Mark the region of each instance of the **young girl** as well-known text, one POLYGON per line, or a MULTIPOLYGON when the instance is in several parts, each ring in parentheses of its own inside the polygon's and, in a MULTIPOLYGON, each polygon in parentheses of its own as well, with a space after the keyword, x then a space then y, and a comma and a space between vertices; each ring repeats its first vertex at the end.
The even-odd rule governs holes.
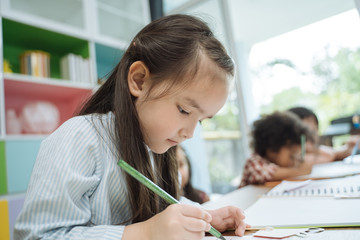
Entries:
POLYGON ((308 127, 312 129, 315 134, 316 138, 314 144, 307 145, 307 150, 306 154, 308 158, 311 156, 315 159, 316 163, 323 163, 341 160, 351 155, 353 149, 356 143, 360 140, 360 136, 351 136, 345 144, 339 148, 335 149, 329 146, 323 145, 319 145, 319 138, 318 133, 319 129, 319 122, 317 117, 315 113, 311 110, 307 108, 303 107, 294 107, 287 110, 297 115, 308 127))
POLYGON ((233 62, 207 25, 197 18, 185 15, 174 15, 164 17, 149 24, 136 35, 121 60, 105 83, 88 101, 77 116, 66 122, 42 142, 29 184, 24 206, 17 220, 14 233, 16 239, 201 239, 210 228, 210 224, 219 231, 234 227, 236 235, 243 235, 246 226, 242 211, 234 207, 227 207, 212 211, 206 211, 198 207, 182 204, 169 205, 136 180, 121 170, 117 163, 119 159, 123 159, 174 197, 179 198, 178 171, 173 147, 192 136, 196 125, 201 120, 212 117, 223 106, 227 97, 230 79, 233 74, 233 62))
POLYGON ((201 204, 210 200, 207 194, 204 192, 200 190, 193 187, 191 181, 191 165, 190 160, 184 149, 181 145, 177 145, 176 150, 176 157, 178 165, 179 172, 181 177, 181 195, 182 195, 188 199, 201 204))
POLYGON ((252 136, 252 146, 254 153, 247 161, 245 165, 240 188, 249 184, 263 184, 266 182, 280 180, 295 176, 304 175, 311 172, 313 162, 311 158, 305 158, 305 162, 301 162, 301 135, 304 134, 309 142, 313 141, 313 136, 309 129, 302 123, 300 119, 293 114, 288 112, 277 112, 265 116, 253 123, 252 136))

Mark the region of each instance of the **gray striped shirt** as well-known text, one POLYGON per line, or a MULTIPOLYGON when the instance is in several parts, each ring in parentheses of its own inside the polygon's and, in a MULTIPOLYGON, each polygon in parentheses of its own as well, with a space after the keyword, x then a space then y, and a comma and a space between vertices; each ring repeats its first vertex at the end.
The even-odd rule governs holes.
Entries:
POLYGON ((115 148, 108 133, 107 129, 113 129, 113 113, 74 117, 66 122, 42 142, 28 187, 23 208, 15 224, 14 237, 16 239, 121 239, 125 226, 120 224, 131 218, 131 210, 129 202, 125 178, 121 170, 117 165, 118 158, 115 154, 115 148))

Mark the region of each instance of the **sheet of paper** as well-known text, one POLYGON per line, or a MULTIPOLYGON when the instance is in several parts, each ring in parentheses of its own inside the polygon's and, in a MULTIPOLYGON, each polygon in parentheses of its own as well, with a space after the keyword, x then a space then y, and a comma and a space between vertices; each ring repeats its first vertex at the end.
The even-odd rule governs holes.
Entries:
POLYGON ((246 221, 254 228, 271 227, 277 228, 288 227, 292 228, 299 227, 324 227, 347 226, 360 226, 360 199, 336 199, 332 197, 262 197, 251 206, 245 210, 246 221))
POLYGON ((307 180, 303 181, 282 181, 281 184, 278 185, 273 188, 267 195, 269 196, 273 196, 282 195, 286 192, 289 192, 303 187, 309 184, 313 180, 307 180))
POLYGON ((348 164, 360 164, 360 154, 356 154, 358 155, 350 156, 347 157, 342 161, 348 164))
MULTIPOLYGON (((239 236, 225 236, 224 235, 225 239, 230 240, 246 240, 253 239, 253 237, 251 236, 237 237, 239 236)), ((219 240, 219 239, 215 237, 208 236, 206 237, 202 238, 205 240, 219 240)))
POLYGON ((260 230, 253 234, 253 236, 258 237, 264 237, 269 238, 280 239, 292 236, 303 233, 305 237, 305 235, 304 233, 310 228, 300 228, 298 229, 282 229, 264 230, 260 230))

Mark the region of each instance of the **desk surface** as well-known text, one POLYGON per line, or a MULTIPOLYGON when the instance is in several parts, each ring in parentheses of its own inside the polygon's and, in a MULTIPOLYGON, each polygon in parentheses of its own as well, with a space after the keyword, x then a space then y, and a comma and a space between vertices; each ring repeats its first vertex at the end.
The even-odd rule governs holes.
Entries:
MULTIPOLYGON (((219 208, 230 205, 236 206, 240 208, 245 210, 257 200, 262 195, 271 189, 271 187, 263 186, 254 186, 250 185, 236 190, 221 197, 214 201, 211 201, 203 204, 203 207, 207 209, 214 209, 219 208)), ((360 228, 345 228, 325 228, 325 231, 320 233, 314 234, 305 238, 312 240, 360 240, 360 228)), ((292 237, 290 238, 286 238, 287 240, 304 239, 299 237, 292 237)), ((228 236, 233 235, 233 232, 227 232, 223 235, 228 236)), ((250 235, 255 231, 247 231, 245 235, 250 235)), ((256 239, 264 239, 262 238, 253 238, 256 239)))

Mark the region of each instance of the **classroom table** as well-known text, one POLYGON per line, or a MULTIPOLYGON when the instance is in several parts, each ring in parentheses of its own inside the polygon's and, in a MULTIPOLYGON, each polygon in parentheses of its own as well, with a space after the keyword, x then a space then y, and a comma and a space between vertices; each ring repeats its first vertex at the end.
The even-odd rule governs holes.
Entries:
MULTIPOLYGON (((223 196, 213 201, 206 202, 202 206, 206 209, 215 209, 230 205, 236 206, 244 210, 245 210, 257 200, 261 196, 270 190, 273 186, 248 185, 242 188, 238 189, 223 196)), ((291 240, 299 239, 320 240, 360 240, 360 227, 347 227, 337 228, 331 227, 333 228, 323 228, 326 230, 324 232, 313 234, 305 238, 298 237, 296 236, 284 239, 291 240)), ((225 236, 232 236, 233 232, 230 231, 223 234, 225 236)), ((250 235, 256 231, 246 231, 245 235, 250 235)), ((264 238, 253 238, 256 239, 266 239, 264 238)))

